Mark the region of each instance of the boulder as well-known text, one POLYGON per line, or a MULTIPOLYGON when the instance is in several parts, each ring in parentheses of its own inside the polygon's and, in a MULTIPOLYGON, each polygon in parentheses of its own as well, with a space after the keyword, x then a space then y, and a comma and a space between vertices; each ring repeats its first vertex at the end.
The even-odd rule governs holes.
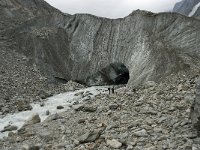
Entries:
POLYGON ((38 123, 42 122, 41 121, 41 120, 39 116, 39 114, 33 114, 35 115, 31 115, 33 116, 31 117, 25 122, 24 126, 30 125, 38 123))
POLYGON ((23 111, 32 110, 32 106, 31 105, 24 101, 17 101, 16 104, 18 112, 19 111, 23 111))
POLYGON ((84 106, 83 111, 86 112, 95 112, 97 109, 97 107, 95 106, 84 106))
POLYGON ((64 107, 62 106, 57 106, 57 109, 64 109, 64 107))
POLYGON ((83 110, 84 106, 83 104, 79 104, 77 105, 73 105, 72 108, 76 111, 78 111, 83 110))
POLYGON ((38 93, 38 95, 41 99, 45 99, 51 96, 52 96, 52 95, 48 93, 48 92, 44 90, 40 90, 38 93))
POLYGON ((113 140, 108 140, 106 141, 107 145, 108 145, 112 148, 117 149, 121 147, 122 146, 122 142, 121 144, 118 140, 114 139, 111 139, 113 140))
POLYGON ((88 132, 79 137, 79 139, 78 139, 80 143, 84 143, 93 142, 97 139, 99 138, 100 134, 100 132, 98 131, 88 131, 88 132))
POLYGON ((120 106, 117 104, 110 104, 109 107, 110 110, 115 110, 120 106))
POLYGON ((14 125, 7 125, 9 126, 5 126, 3 130, 1 132, 11 131, 19 129, 18 128, 18 127, 14 125))
POLYGON ((145 129, 144 129, 134 132, 134 135, 140 137, 147 137, 148 135, 148 134, 145 129))
POLYGON ((35 145, 23 145, 21 149, 24 150, 41 150, 42 146, 39 144, 35 145))

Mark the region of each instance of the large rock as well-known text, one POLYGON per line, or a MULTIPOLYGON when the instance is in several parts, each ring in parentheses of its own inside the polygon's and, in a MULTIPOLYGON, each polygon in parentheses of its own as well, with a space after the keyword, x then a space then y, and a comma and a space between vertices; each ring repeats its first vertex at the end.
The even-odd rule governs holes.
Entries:
POLYGON ((114 139, 111 139, 113 140, 108 140, 106 141, 107 145, 108 145, 112 148, 117 149, 121 147, 122 146, 122 142, 121 144, 118 140, 114 139))
POLYGON ((39 114, 35 114, 33 115, 27 120, 23 126, 32 125, 38 123, 42 122, 41 121, 40 116, 39 118, 39 114))
POLYGON ((191 116, 192 122, 194 126, 194 128, 198 131, 199 137, 200 135, 200 77, 197 81, 196 90, 196 96, 193 107, 192 106, 191 112, 191 116))
POLYGON ((16 105, 18 111, 23 111, 32 110, 32 106, 26 102, 24 101, 18 101, 17 100, 16 105))
POLYGON ((1 132, 11 131, 19 129, 18 128, 18 127, 14 125, 7 125, 9 126, 5 126, 3 130, 1 132))
POLYGON ((98 139, 100 135, 100 131, 90 131, 84 134, 79 137, 79 141, 80 143, 84 143, 93 142, 98 139))
POLYGON ((53 96, 46 91, 42 90, 41 89, 38 93, 38 95, 41 99, 45 99, 51 96, 53 96))

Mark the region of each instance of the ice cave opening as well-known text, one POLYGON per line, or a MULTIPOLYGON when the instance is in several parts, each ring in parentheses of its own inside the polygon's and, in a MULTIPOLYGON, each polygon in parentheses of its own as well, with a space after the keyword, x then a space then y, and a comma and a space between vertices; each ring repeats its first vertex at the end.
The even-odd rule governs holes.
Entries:
POLYGON ((96 85, 112 85, 127 84, 129 79, 129 71, 127 67, 122 63, 118 62, 114 62, 116 63, 112 63, 103 68, 94 74, 88 77, 86 81, 86 84, 91 86, 96 85))

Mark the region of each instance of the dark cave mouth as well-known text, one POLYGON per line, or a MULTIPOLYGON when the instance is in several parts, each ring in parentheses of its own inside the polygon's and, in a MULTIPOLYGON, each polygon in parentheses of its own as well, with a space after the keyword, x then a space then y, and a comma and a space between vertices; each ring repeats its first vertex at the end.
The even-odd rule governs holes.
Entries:
MULTIPOLYGON (((73 80, 73 81, 83 85, 90 86, 97 86, 114 85, 123 85, 128 83, 130 77, 129 75, 129 71, 127 67, 122 63, 111 63, 94 74, 90 76, 89 76, 84 80, 73 80)), ((55 83, 60 83, 65 84, 69 81, 61 77, 56 77, 58 76, 54 77, 54 80, 50 80, 50 82, 55 83)))
POLYGON ((129 76, 129 72, 122 72, 122 73, 118 75, 115 79, 113 84, 115 85, 126 84, 127 84, 130 77, 129 76))
POLYGON ((127 84, 129 80, 130 76, 129 75, 129 71, 127 67, 122 63, 111 63, 111 64, 100 70, 96 73, 91 76, 89 76, 86 80, 86 84, 90 86, 97 85, 116 85, 127 84))

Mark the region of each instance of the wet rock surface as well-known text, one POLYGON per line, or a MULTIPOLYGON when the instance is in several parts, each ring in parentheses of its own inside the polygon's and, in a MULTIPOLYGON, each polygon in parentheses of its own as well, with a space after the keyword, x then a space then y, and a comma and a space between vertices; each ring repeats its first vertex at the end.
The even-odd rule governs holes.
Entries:
POLYGON ((195 101, 196 93, 196 82, 198 78, 196 76, 192 76, 180 74, 179 76, 172 75, 164 81, 160 83, 152 84, 149 86, 144 85, 139 87, 135 90, 125 87, 121 87, 115 90, 116 94, 99 94, 93 100, 85 101, 80 104, 76 104, 70 109, 65 112, 51 116, 51 115, 43 122, 27 126, 24 127, 23 131, 14 134, 10 137, 0 140, 0 146, 5 149, 13 148, 17 149, 21 149, 23 145, 34 146, 32 143, 38 143, 44 149, 52 149, 54 148, 78 150, 83 149, 94 149, 105 150, 116 149, 129 150, 134 149, 139 150, 143 149, 148 150, 175 149, 179 150, 186 149, 200 149, 200 142, 197 131, 193 127, 191 117, 191 107, 195 101), (83 109, 87 106, 91 108, 96 108, 96 111, 86 111, 83 109))

